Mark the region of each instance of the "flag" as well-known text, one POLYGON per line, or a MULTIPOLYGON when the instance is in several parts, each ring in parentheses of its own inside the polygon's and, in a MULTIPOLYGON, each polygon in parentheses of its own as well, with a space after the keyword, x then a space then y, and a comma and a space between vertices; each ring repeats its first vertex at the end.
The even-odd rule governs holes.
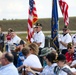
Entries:
POLYGON ((59 0, 59 5, 64 18, 64 21, 65 25, 68 25, 69 23, 68 10, 68 4, 64 1, 66 0, 59 0))
POLYGON ((51 27, 51 37, 53 41, 53 45, 57 51, 59 46, 58 41, 58 13, 57 4, 57 0, 51 0, 53 1, 52 4, 52 14, 51 27))
POLYGON ((38 18, 35 5, 35 1, 33 0, 29 0, 29 10, 28 14, 29 12, 28 23, 28 38, 27 36, 28 40, 29 41, 30 41, 34 32, 33 31, 33 27, 34 23, 38 20, 38 18))

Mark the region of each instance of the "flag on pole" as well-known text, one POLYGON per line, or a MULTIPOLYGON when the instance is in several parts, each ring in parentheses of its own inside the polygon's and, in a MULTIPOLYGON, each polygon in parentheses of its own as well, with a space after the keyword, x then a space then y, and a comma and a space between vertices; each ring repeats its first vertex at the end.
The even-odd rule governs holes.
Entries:
POLYGON ((35 5, 35 1, 33 0, 29 0, 29 10, 28 14, 29 12, 28 23, 28 38, 27 36, 28 40, 29 41, 30 41, 34 32, 33 33, 33 28, 34 22, 35 24, 38 19, 37 13, 35 5))
POLYGON ((51 27, 51 37, 53 41, 53 45, 56 49, 57 51, 59 46, 58 41, 58 13, 57 4, 57 0, 52 0, 52 14, 51 27))
POLYGON ((65 25, 68 25, 69 23, 68 10, 68 4, 64 1, 66 0, 59 0, 59 5, 64 18, 65 25))

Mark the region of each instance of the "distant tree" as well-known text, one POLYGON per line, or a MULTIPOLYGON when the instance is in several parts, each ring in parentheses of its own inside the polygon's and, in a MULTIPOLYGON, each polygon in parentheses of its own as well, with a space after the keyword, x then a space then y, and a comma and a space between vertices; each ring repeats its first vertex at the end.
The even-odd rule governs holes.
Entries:
POLYGON ((4 18, 3 18, 3 20, 8 20, 4 18))

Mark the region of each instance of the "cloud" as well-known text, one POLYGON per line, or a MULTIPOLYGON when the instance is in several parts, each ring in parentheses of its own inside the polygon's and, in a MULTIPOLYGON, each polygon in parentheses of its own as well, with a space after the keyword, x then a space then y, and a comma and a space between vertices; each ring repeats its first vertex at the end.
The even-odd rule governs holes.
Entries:
POLYGON ((24 1, 20 0, 6 0, 4 1, 0 1, 0 6, 1 4, 0 11, 0 18, 7 18, 5 19, 10 18, 18 18, 23 17, 25 18, 26 17, 27 13, 24 12, 29 10, 25 8, 28 8, 28 4, 26 7, 25 5, 26 3, 24 1), (23 16, 23 14, 24 14, 24 15, 23 16), (25 16, 25 17, 24 17, 24 16, 25 16))
MULTIPOLYGON (((0 0, 0 19, 6 18, 7 19, 13 19, 11 18, 16 19, 27 19, 28 17, 28 12, 29 4, 29 0, 0 0)), ((41 18, 50 18, 52 14, 51 15, 52 9, 52 0, 44 0, 46 1, 42 0, 35 0, 37 11, 38 17, 41 18)), ((69 16, 76 16, 76 10, 75 12, 76 8, 76 0, 66 0, 66 1, 69 5, 69 16)), ((62 14, 59 7, 58 8, 59 17, 62 17, 62 14)))

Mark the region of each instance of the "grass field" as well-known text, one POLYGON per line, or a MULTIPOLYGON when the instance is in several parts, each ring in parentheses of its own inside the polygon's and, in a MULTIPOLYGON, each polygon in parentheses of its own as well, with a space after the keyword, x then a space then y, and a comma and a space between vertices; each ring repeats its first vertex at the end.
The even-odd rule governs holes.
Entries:
MULTIPOLYGON (((16 31, 27 31, 27 19, 22 19, 20 20, 1 20, 0 22, 0 26, 1 26, 3 31, 7 31, 9 29, 7 28, 12 28, 16 31)), ((43 19, 38 19, 38 22, 42 24, 43 26, 43 31, 50 31, 51 29, 51 18, 43 18, 45 19, 41 18, 43 19)), ((69 26, 70 30, 76 30, 76 17, 70 17, 70 21, 69 26)), ((62 29, 64 25, 64 23, 63 18, 59 18, 59 30, 63 30, 62 29)))
MULTIPOLYGON (((2 31, 7 31, 9 27, 10 28, 11 28, 15 30, 16 31, 27 31, 27 19, 23 19, 19 20, 21 19, 18 19, 14 20, 0 20, 0 26, 2 27, 2 31)), ((38 22, 42 24, 43 25, 43 29, 41 30, 46 31, 51 31, 51 18, 41 18, 43 19, 38 19, 38 22)), ((69 29, 72 30, 76 30, 76 17, 70 17, 69 29)), ((64 23, 63 18, 59 18, 59 30, 63 30, 62 29, 64 25, 64 23)), ((28 34, 18 34, 18 37, 19 35, 22 39, 26 40, 26 35, 28 34)), ((49 34, 44 34, 47 35, 51 35, 49 34)))
MULTIPOLYGON (((27 34, 17 34, 19 37, 26 41, 26 38, 27 34)), ((50 33, 46 34, 45 35, 45 36, 50 35, 50 33)))

